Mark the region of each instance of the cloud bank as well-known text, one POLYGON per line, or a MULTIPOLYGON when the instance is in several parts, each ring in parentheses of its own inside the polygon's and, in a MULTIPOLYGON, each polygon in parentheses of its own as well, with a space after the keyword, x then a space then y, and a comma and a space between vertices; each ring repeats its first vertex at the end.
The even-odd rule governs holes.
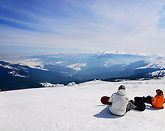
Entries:
POLYGON ((64 1, 58 0, 51 0, 47 1, 41 0, 30 0, 26 1, 16 0, 10 0, 6 1, 0 0, 1 3, 0 8, 0 47, 5 46, 6 52, 8 46, 15 47, 45 48, 50 48, 57 49, 63 49, 73 51, 77 50, 86 51, 94 51, 101 50, 103 51, 112 50, 133 53, 159 53, 163 55, 165 47, 164 40, 165 42, 165 0, 145 0, 147 1, 139 0, 124 0, 126 1, 119 0, 115 1, 111 0, 105 0, 101 1, 97 0, 80 1, 74 0, 68 0, 64 1))

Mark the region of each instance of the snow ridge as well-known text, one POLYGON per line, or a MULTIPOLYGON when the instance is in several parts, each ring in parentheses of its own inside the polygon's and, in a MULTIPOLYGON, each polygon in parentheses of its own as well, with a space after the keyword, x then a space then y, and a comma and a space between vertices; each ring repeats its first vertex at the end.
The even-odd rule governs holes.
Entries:
POLYGON ((157 58, 154 57, 152 58, 151 58, 145 61, 145 62, 147 65, 146 66, 137 68, 137 69, 141 69, 152 68, 157 68, 161 69, 165 68, 165 57, 155 57, 157 58))

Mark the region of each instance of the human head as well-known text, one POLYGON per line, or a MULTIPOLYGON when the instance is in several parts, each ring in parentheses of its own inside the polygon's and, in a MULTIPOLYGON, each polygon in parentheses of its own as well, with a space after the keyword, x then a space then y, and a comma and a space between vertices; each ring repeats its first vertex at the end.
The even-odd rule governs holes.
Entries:
POLYGON ((124 90, 125 90, 125 86, 124 85, 120 85, 118 89, 119 90, 123 89, 124 90))
POLYGON ((159 89, 156 90, 157 95, 159 95, 163 94, 163 91, 159 89))

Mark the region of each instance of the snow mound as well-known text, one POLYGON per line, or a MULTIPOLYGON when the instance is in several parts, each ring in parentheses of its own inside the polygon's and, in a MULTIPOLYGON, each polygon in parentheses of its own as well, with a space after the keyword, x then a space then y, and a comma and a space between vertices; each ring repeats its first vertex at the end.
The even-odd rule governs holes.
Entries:
POLYGON ((29 89, 13 91, 0 92, 0 98, 1 108, 0 112, 1 116, 0 123, 0 129, 3 131, 23 131, 21 130, 30 131, 88 131, 93 130, 98 131, 107 130, 111 131, 115 130, 134 131, 144 130, 149 131, 153 130, 164 131, 165 129, 165 122, 164 124, 165 113, 164 109, 153 109, 150 105, 146 105, 146 110, 142 112, 132 110, 126 113, 126 115, 122 117, 112 115, 109 111, 108 106, 100 104, 100 99, 104 94, 109 96, 113 93, 117 91, 118 87, 122 84, 126 86, 127 95, 130 100, 137 96, 155 95, 155 90, 159 88, 165 91, 165 78, 158 80, 133 81, 113 82, 108 82, 97 80, 79 84, 72 83, 66 86, 56 85, 56 88, 52 88, 48 87, 33 89, 29 89))
POLYGON ((44 82, 46 83, 39 83, 44 87, 63 87, 65 85, 63 84, 52 84, 48 82, 44 82))

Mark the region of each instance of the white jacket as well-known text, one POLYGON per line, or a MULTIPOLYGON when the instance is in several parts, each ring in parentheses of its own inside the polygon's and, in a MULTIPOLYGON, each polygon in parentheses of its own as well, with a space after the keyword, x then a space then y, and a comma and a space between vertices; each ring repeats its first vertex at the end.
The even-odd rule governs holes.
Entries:
POLYGON ((109 106, 109 109, 112 114, 119 115, 124 115, 126 112, 127 105, 129 100, 128 99, 126 95, 126 93, 124 89, 120 89, 122 90, 118 90, 117 93, 113 93, 108 101, 109 102, 110 102, 113 104, 109 106))

